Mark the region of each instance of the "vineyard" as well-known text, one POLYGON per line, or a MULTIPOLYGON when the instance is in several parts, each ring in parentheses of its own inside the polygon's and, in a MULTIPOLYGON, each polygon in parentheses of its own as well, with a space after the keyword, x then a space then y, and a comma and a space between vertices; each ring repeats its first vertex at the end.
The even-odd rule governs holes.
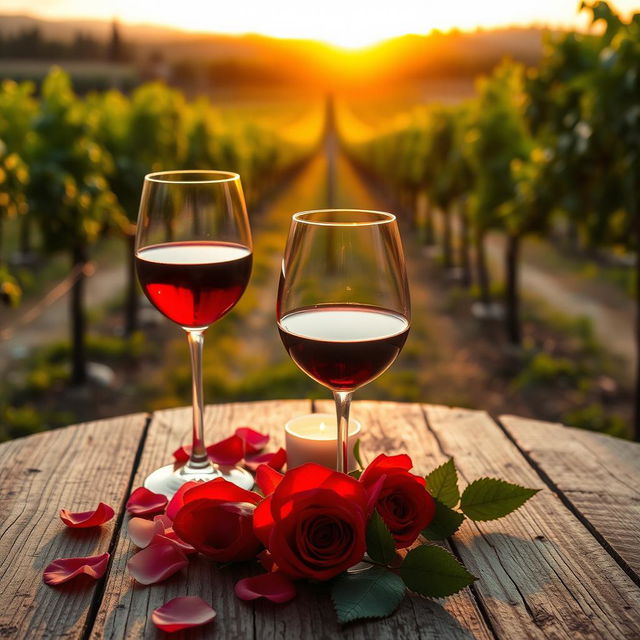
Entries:
MULTIPOLYGON (((572 33, 548 39, 541 64, 534 70, 506 61, 478 83, 477 96, 454 107, 423 107, 387 130, 356 123, 357 116, 347 110, 342 117, 341 136, 355 162, 393 190, 426 244, 440 243, 444 268, 458 268, 461 284, 469 288, 474 282, 479 296, 473 311, 484 318, 503 317, 506 337, 515 348, 522 344, 519 268, 522 243, 530 235, 560 237, 568 248, 594 254, 599 252, 621 260, 636 254, 640 241, 640 25, 638 13, 627 24, 602 1, 588 6, 594 26, 602 27, 600 35, 572 33), (498 230, 505 235, 503 304, 498 304, 491 284, 485 246, 487 233, 498 230)), ((640 412, 636 406, 635 435, 640 439, 640 412)), ((640 279, 636 270, 636 304, 640 307, 640 279)), ((640 368, 635 388, 640 389, 640 368)))
MULTIPOLYGON (((600 263, 623 265, 624 281, 640 305, 640 277, 629 278, 640 241, 640 18, 623 21, 602 1, 588 7, 595 27, 589 34, 574 32, 549 37, 541 63, 533 69, 506 61, 478 82, 476 96, 451 106, 427 104, 393 117, 339 97, 324 104, 286 103, 264 107, 214 104, 207 98, 192 99, 162 83, 146 83, 128 94, 116 90, 75 95, 68 74, 54 68, 40 87, 6 80, 0 87, 0 289, 3 314, 15 314, 63 281, 69 284, 70 341, 53 341, 28 359, 27 370, 0 387, 0 441, 88 417, 66 410, 69 397, 92 408, 93 399, 82 396, 94 360, 125 370, 117 395, 130 397, 126 406, 106 396, 115 413, 189 403, 190 369, 182 337, 171 327, 147 321, 137 287, 133 258, 133 235, 143 176, 153 170, 221 167, 241 174, 255 238, 254 274, 248 291, 233 313, 214 328, 205 357, 205 395, 208 401, 323 395, 323 390, 300 374, 279 345, 272 311, 276 282, 290 214, 298 210, 333 206, 392 209, 399 212, 411 271, 415 274, 414 317, 410 339, 396 366, 367 389, 372 398, 427 401, 502 410, 496 396, 515 404, 521 389, 539 386, 514 410, 630 436, 627 425, 600 402, 597 380, 608 361, 581 320, 560 318, 564 300, 551 300, 554 311, 535 310, 538 325, 551 322, 574 334, 560 357, 543 352, 538 344, 559 341, 546 327, 533 342, 525 327, 531 315, 521 290, 523 245, 537 238, 554 243, 560 254, 594 257, 600 263), (100 312, 87 308, 86 299, 97 278, 91 271, 126 262, 126 279, 100 312), (479 352, 488 364, 456 369, 448 344, 479 352), (504 282, 497 282, 488 244, 499 233, 504 282), (555 391, 564 398, 557 406, 541 401, 555 391), (431 299, 447 294, 447 303, 436 309, 431 299), (425 254, 439 256, 435 267, 426 266, 425 254), (501 380, 502 387, 493 387, 487 377, 501 380), (494 352, 503 339, 506 355, 494 352)), ((635 436, 640 438, 640 412, 636 411, 635 436)))

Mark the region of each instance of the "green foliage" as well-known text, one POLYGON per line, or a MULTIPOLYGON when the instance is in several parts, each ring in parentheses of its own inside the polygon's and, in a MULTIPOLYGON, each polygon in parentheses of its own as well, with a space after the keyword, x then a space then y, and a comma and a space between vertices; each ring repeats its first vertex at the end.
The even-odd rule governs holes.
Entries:
POLYGON ((530 489, 495 478, 481 478, 468 485, 464 491, 461 498, 460 507, 464 514, 471 519, 477 521, 493 520, 503 517, 522 506, 528 499, 537 493, 538 489, 530 489))
POLYGON ((364 618, 378 618, 385 617, 392 614, 405 596, 405 586, 401 578, 386 568, 374 567, 360 573, 351 574, 341 573, 332 585, 331 595, 340 624, 364 618))
POLYGON ((425 478, 427 488, 430 494, 441 503, 449 508, 453 508, 458 504, 460 497, 458 486, 458 477, 453 458, 451 458, 445 463, 444 463, 429 473, 425 478))
POLYGON ((475 576, 468 572, 464 566, 458 562, 454 556, 441 547, 435 546, 423 545, 408 552, 400 568, 400 575, 408 589, 427 597, 440 598, 456 593, 476 580, 475 576))
POLYGON ((367 553, 373 560, 384 563, 391 563, 395 556, 395 541, 384 521, 376 509, 369 520, 366 533, 367 553))
POLYGON ((618 437, 624 438, 628 436, 628 430, 624 419, 614 413, 607 411, 600 404, 589 404, 589 405, 569 411, 562 416, 562 422, 567 425, 605 433, 618 437))
POLYGON ((422 531, 422 535, 429 540, 443 540, 448 538, 454 534, 459 528, 464 520, 464 514, 454 510, 435 499, 436 509, 433 519, 426 528, 422 531))

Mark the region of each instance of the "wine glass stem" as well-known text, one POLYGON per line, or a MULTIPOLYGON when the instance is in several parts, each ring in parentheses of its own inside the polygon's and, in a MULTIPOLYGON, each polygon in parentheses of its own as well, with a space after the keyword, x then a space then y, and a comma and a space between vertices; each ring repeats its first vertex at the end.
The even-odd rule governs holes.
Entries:
POLYGON ((338 391, 334 391, 334 398, 336 406, 337 424, 337 456, 336 471, 343 473, 348 473, 348 443, 349 421, 349 413, 352 396, 352 392, 338 391))
POLYGON ((202 360, 204 337, 204 330, 187 330, 187 334, 190 351, 192 370, 193 416, 192 449, 190 458, 186 465, 187 469, 200 470, 208 467, 209 463, 204 441, 203 408, 202 360))

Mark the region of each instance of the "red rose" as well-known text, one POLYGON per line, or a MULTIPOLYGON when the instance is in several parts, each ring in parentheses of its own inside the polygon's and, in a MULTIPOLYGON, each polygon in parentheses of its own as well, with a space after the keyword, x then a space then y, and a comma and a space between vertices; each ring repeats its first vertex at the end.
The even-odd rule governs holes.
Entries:
POLYGON ((367 516, 367 496, 364 486, 353 478, 313 463, 307 463, 287 472, 272 494, 259 504, 254 515, 254 531, 268 549, 278 569, 292 578, 310 578, 318 580, 328 580, 361 560, 366 548, 365 535, 367 516))
POLYGON ((431 495, 426 491, 424 479, 409 472, 413 465, 409 456, 405 454, 393 456, 381 454, 365 469, 359 480, 367 490, 382 478, 382 486, 375 506, 394 538, 398 549, 410 546, 417 538, 420 533, 432 520, 435 510, 435 503, 431 495))
POLYGON ((215 479, 198 485, 185 492, 183 496, 184 503, 175 516, 173 528, 178 537, 192 545, 196 550, 217 561, 223 562, 247 560, 255 557, 261 546, 253 531, 253 515, 256 505, 262 498, 259 494, 242 489, 222 478, 215 479))

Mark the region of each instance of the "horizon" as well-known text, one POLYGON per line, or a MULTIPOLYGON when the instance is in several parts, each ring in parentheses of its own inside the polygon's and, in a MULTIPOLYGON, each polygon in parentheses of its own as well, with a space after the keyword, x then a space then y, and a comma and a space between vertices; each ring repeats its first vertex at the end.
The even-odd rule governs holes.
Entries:
MULTIPOLYGON (((485 3, 482 19, 473 18, 473 11, 478 5, 467 0, 460 0, 436 14, 426 15, 424 7, 420 7, 422 13, 396 11, 392 14, 395 18, 370 11, 366 23, 352 15, 353 20, 349 22, 349 12, 353 14, 354 4, 349 5, 346 17, 338 24, 334 17, 341 12, 326 10, 319 21, 310 20, 306 14, 302 22, 293 14, 288 15, 288 21, 273 21, 276 12, 272 10, 267 16, 233 15, 233 10, 224 15, 202 15, 202 10, 190 12, 198 17, 196 24, 191 17, 185 21, 182 16, 190 13, 188 9, 196 0, 183 0, 181 14, 162 20, 163 13, 155 20, 148 20, 148 14, 140 15, 144 5, 151 6, 150 0, 120 0, 111 4, 112 10, 106 12, 101 6, 89 13, 73 12, 73 7, 82 4, 77 0, 48 0, 49 9, 33 8, 23 0, 0 0, 0 14, 57 22, 74 21, 118 22, 132 28, 167 28, 186 34, 240 37, 245 36, 262 36, 279 39, 289 39, 319 42, 346 49, 364 49, 392 39, 404 36, 427 36, 434 32, 448 33, 453 31, 470 32, 525 28, 587 30, 589 23, 588 12, 569 9, 576 4, 570 0, 545 0, 542 6, 538 2, 536 13, 532 13, 533 6, 511 7, 511 12, 504 11, 497 1, 485 3), (464 5, 472 9, 469 15, 452 17, 452 7, 464 5), (202 27, 207 18, 218 20, 218 27, 202 27), (553 7, 553 11, 544 12, 544 5, 553 7), (417 24, 425 24, 424 29, 415 28, 417 24), (354 30, 354 24, 361 28, 354 30)), ((632 0, 622 0, 611 5, 626 17, 640 9, 632 0)), ((328 0, 329 5, 342 9, 341 0, 328 0)), ((399 7, 412 5, 411 0, 396 0, 399 7)), ((252 4, 252 0, 243 0, 236 9, 252 4)), ((279 0, 279 4, 293 6, 293 0, 279 0)))

